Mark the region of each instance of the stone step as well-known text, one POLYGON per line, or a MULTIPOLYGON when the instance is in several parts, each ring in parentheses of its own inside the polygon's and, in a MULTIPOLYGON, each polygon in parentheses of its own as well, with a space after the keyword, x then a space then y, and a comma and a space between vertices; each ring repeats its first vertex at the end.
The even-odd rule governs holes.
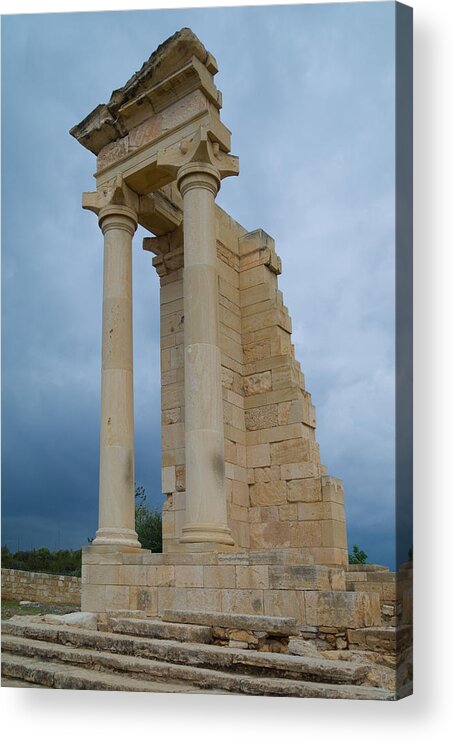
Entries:
POLYGON ((237 629, 256 632, 265 632, 268 634, 276 636, 289 636, 297 633, 297 622, 295 618, 291 617, 281 617, 261 615, 255 615, 200 611, 181 611, 168 609, 163 611, 162 616, 162 620, 166 622, 172 622, 201 625, 205 626, 237 629))
POLYGON ((207 668, 251 675, 266 675, 270 677, 336 684, 360 685, 368 682, 369 666, 360 663, 331 660, 317 657, 305 657, 222 647, 212 645, 189 643, 185 644, 172 640, 161 640, 58 626, 30 621, 28 624, 22 620, 19 622, 10 621, 2 623, 3 637, 3 644, 6 648, 12 644, 7 640, 10 635, 27 639, 66 645, 81 648, 124 655, 201 668, 207 668))
POLYGON ((108 617, 102 628, 109 632, 160 639, 167 639, 182 642, 209 643, 212 641, 212 631, 211 627, 180 623, 172 623, 151 619, 137 619, 108 617))
POLYGON ((200 688, 183 682, 171 682, 151 680, 144 680, 114 672, 104 672, 57 662, 50 662, 45 655, 41 658, 22 656, 2 652, 1 666, 2 670, 2 678, 13 679, 16 683, 16 687, 30 687, 81 690, 99 690, 143 692, 200 693, 200 688))
POLYGON ((298 697, 371 699, 378 700, 391 700, 394 696, 388 691, 374 687, 307 682, 283 678, 257 677, 189 665, 184 665, 73 647, 10 636, 4 638, 4 651, 2 657, 2 673, 8 677, 20 678, 26 681, 54 687, 141 691, 163 691, 170 689, 174 692, 214 691, 228 693, 298 697))

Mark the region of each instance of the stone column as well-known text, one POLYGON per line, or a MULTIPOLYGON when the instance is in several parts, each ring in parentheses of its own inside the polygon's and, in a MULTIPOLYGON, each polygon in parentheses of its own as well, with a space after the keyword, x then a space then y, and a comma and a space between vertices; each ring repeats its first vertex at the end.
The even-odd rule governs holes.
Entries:
POLYGON ((217 257, 215 223, 215 199, 220 183, 220 173, 212 164, 204 162, 191 162, 178 169, 177 183, 184 200, 184 333, 185 411, 186 523, 182 530, 181 543, 214 543, 228 545, 234 544, 227 522, 225 483, 223 409, 221 378, 221 362, 218 338, 218 300, 217 257))
POLYGON ((116 545, 120 547, 140 547, 135 529, 134 484, 134 422, 133 397, 132 305, 132 238, 137 226, 137 212, 126 204, 112 204, 99 209, 99 224, 104 236, 104 268, 103 291, 101 419, 100 440, 99 509, 99 526, 93 544, 98 545, 116 545))

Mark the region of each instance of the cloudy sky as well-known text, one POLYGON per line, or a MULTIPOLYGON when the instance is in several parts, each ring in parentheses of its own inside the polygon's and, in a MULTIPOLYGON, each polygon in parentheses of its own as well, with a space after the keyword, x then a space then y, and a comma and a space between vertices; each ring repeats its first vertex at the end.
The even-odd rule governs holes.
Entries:
MULTIPOLYGON (((273 236, 284 267, 279 284, 293 320, 295 348, 316 406, 322 459, 332 475, 344 479, 349 543, 359 543, 373 561, 393 566, 395 557, 394 482, 394 2, 11 16, 2 18, 2 522, 2 541, 12 549, 46 546, 79 548, 97 529, 102 275, 102 237, 93 214, 81 210, 81 192, 94 189, 95 157, 68 135, 69 129, 122 85, 162 41, 184 26, 189 26, 218 60, 217 85, 223 94, 223 120, 232 131, 232 152, 240 157, 240 177, 224 180, 217 202, 250 231, 260 227, 273 236)), ((158 278, 140 244, 145 232, 139 228, 134 239, 134 334, 136 451, 136 481, 145 486, 151 504, 161 505, 160 484, 159 328, 158 278)))

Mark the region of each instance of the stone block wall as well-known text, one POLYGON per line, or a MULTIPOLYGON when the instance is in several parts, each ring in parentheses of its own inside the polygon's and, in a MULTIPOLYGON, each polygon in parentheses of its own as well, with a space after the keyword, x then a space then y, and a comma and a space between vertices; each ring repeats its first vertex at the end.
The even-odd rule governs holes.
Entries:
POLYGON ((195 610, 246 614, 294 617, 301 626, 320 627, 333 627, 336 631, 380 625, 380 604, 378 595, 345 590, 345 571, 339 567, 329 567, 307 563, 303 551, 283 549, 226 553, 179 553, 153 554, 144 550, 140 552, 118 552, 105 548, 101 553, 89 548, 84 552, 82 579, 82 610, 101 612, 118 609, 141 610, 152 616, 161 615, 164 610, 195 610))
POLYGON ((358 565, 349 565, 346 575, 346 585, 348 591, 359 591, 365 593, 373 593, 379 596, 381 615, 381 622, 383 626, 406 626, 412 624, 412 564, 402 564, 397 573, 389 571, 387 567, 372 564, 358 565))
MULTIPOLYGON (((237 550, 279 548, 298 549, 321 565, 346 565, 348 560, 343 488, 340 480, 328 476, 320 461, 319 447, 315 437, 315 411, 291 342, 291 321, 276 280, 282 268, 272 238, 261 229, 249 233, 221 209, 216 207, 217 218, 219 339, 221 351, 225 444, 225 476, 228 519, 237 550)), ((155 240, 159 253, 152 261, 160 277, 161 295, 162 473, 162 490, 166 498, 163 508, 163 543, 165 552, 182 550, 179 540, 185 519, 184 384, 183 234, 181 228, 155 240)), ((182 204, 174 190, 168 193, 176 207, 182 204)))
POLYGON ((1 572, 2 582, 2 600, 27 600, 58 605, 69 605, 80 606, 81 600, 81 579, 77 577, 57 575, 2 568, 1 572))

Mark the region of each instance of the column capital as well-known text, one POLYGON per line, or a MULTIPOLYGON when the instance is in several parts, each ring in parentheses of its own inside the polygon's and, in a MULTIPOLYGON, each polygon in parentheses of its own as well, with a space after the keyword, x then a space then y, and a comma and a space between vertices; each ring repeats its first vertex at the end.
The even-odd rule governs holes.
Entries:
POLYGON ((100 228, 104 234, 111 229, 118 229, 127 231, 132 237, 136 231, 138 220, 137 214, 134 210, 127 206, 119 205, 110 205, 100 209, 98 216, 98 223, 100 228))
POLYGON ((177 186, 183 198, 187 191, 193 188, 204 188, 209 190, 215 197, 219 191, 221 178, 219 171, 216 167, 209 163, 197 161, 191 161, 178 169, 177 174, 177 186))
POLYGON ((125 182, 121 175, 117 175, 115 178, 96 192, 84 192, 82 195, 82 208, 89 210, 100 216, 101 211, 105 211, 108 207, 113 212, 122 213, 122 209, 126 209, 135 215, 135 219, 136 225, 138 220, 137 216, 139 211, 140 201, 138 194, 133 191, 125 182))
POLYGON ((184 177, 188 175, 194 176, 200 174, 200 186, 212 188, 211 182, 217 182, 216 193, 223 178, 239 174, 239 162, 238 157, 228 154, 220 149, 219 144, 211 141, 206 126, 201 126, 191 138, 181 140, 177 145, 160 151, 157 157, 157 167, 171 173, 176 180, 181 191, 180 185, 184 177), (206 185, 202 182, 205 175, 206 185))

